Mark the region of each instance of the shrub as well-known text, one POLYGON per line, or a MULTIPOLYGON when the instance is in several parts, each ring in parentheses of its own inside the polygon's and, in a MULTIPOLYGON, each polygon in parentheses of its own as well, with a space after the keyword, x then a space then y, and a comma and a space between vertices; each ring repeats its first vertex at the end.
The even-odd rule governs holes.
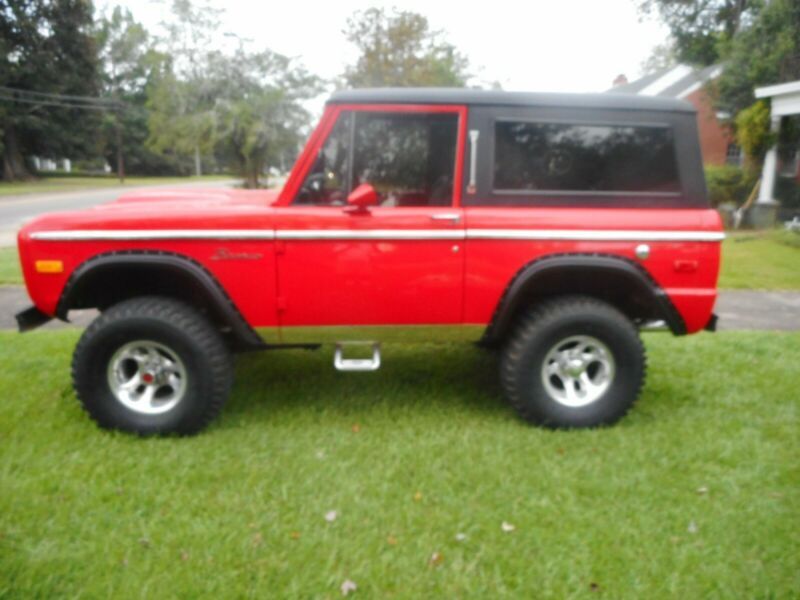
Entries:
POLYGON ((738 167, 728 165, 722 166, 714 166, 710 165, 705 167, 705 175, 709 198, 712 206, 717 207, 722 204, 731 203, 739 206, 745 202, 759 177, 756 174, 738 167))

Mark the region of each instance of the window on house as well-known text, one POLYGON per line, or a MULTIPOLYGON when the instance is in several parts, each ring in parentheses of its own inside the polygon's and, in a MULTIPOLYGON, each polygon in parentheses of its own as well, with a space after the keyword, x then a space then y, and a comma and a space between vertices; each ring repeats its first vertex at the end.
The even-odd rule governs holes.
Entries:
POLYGON ((632 193, 675 194, 680 192, 680 188, 672 129, 665 126, 614 125, 500 121, 495 124, 494 190, 498 193, 574 193, 599 194, 632 193))
POLYGON ((743 162, 743 153, 739 145, 733 143, 729 143, 727 147, 726 156, 726 164, 734 166, 741 166, 743 162))

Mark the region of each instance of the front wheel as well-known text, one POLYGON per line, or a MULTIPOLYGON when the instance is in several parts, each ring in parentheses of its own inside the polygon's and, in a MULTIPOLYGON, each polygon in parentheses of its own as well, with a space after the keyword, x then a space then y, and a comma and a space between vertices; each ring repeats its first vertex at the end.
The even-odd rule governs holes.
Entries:
POLYGON ((627 317, 607 303, 589 297, 563 297, 547 301, 529 313, 521 320, 504 350, 501 366, 501 379, 507 398, 523 419, 552 428, 592 427, 614 423, 624 416, 636 401, 644 381, 646 363, 644 349, 635 327, 627 317))
POLYGON ((141 297, 122 302, 108 309, 89 326, 79 341, 73 356, 73 385, 84 408, 101 427, 142 434, 192 434, 202 429, 218 414, 228 395, 232 384, 232 357, 222 338, 209 321, 191 306, 173 299, 158 297, 141 297))

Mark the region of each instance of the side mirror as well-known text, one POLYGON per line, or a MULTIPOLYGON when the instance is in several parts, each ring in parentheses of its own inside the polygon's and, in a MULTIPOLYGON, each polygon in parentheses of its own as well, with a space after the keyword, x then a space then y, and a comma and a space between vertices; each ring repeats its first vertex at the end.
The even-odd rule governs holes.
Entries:
POLYGON ((366 212, 368 207, 378 205, 378 195, 374 188, 369 184, 361 184, 351 192, 347 199, 347 208, 348 212, 366 212))

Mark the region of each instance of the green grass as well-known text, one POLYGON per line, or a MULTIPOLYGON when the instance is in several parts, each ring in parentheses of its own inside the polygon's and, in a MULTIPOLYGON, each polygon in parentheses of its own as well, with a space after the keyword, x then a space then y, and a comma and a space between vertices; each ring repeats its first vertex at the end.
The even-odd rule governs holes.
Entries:
POLYGON ((4 196, 14 196, 34 193, 57 192, 70 192, 97 188, 120 187, 126 187, 180 183, 228 180, 233 178, 227 175, 209 175, 198 177, 143 177, 139 176, 125 177, 125 184, 120 184, 118 179, 114 176, 64 176, 44 177, 24 182, 0 182, 0 203, 4 196))
POLYGON ((16 247, 9 247, 7 248, 0 248, 0 285, 11 284, 22 284, 23 280, 16 247))
POLYGON ((357 582, 356 598, 791 598, 800 590, 800 456, 797 377, 800 334, 719 333, 677 338, 654 334, 646 337, 651 367, 643 398, 631 414, 616 427, 594 431, 552 432, 523 425, 500 399, 493 356, 468 346, 387 347, 384 367, 375 374, 341 374, 332 370, 330 352, 273 352, 239 357, 236 386, 221 419, 200 436, 186 439, 142 439, 98 430, 81 411, 69 386, 69 357, 77 332, 0 333, 0 597, 336 598, 345 578, 357 582), (500 531, 503 520, 516 526, 511 534, 500 531), (330 509, 339 513, 333 524, 323 518, 330 509), (432 553, 441 553, 440 564, 429 564, 432 553))
POLYGON ((800 233, 776 230, 775 231, 730 233, 728 237, 723 243, 723 253, 719 287, 731 289, 758 289, 781 290, 800 289, 800 233))

